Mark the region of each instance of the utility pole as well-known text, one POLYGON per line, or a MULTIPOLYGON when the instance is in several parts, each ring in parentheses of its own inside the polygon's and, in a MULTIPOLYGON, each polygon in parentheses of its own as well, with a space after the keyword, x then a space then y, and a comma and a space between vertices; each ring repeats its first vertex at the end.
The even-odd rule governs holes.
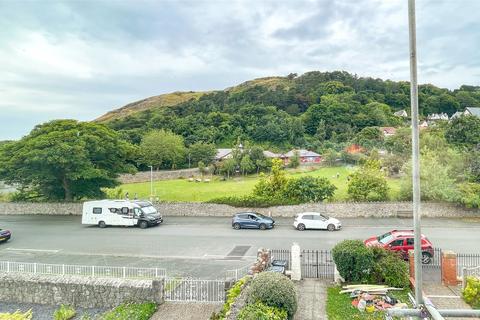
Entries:
POLYGON ((153 201, 153 166, 149 166, 150 168, 150 201, 153 201))
POLYGON ((410 66, 411 106, 412 140, 412 163, 413 201, 414 246, 414 265, 415 287, 415 298, 417 307, 423 304, 422 287, 422 262, 421 239, 420 194, 420 166, 419 159, 420 155, 419 150, 418 94, 417 75, 417 62, 416 39, 415 3, 415 0, 408 0, 409 32, 410 66))

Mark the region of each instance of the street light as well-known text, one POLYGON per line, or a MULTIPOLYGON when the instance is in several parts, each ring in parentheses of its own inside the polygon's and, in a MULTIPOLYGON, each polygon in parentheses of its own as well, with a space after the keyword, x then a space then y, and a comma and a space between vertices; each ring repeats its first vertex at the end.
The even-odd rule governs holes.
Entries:
POLYGON ((153 197, 153 166, 149 166, 150 170, 150 201, 152 201, 153 197))

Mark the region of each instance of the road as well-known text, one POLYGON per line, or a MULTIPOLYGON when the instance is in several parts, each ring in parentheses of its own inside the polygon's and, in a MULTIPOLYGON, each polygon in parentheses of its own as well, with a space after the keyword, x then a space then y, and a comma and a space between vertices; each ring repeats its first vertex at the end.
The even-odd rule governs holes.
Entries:
MULTIPOLYGON (((147 229, 128 227, 110 227, 103 229, 93 226, 82 226, 80 216, 0 216, 0 228, 10 229, 14 235, 9 242, 0 244, 0 260, 51 263, 163 267, 171 275, 187 275, 205 278, 218 277, 227 269, 232 269, 250 264, 254 259, 258 248, 289 248, 295 241, 304 249, 330 249, 338 242, 344 239, 363 239, 372 235, 377 235, 395 228, 411 228, 411 219, 383 218, 368 218, 342 219, 343 230, 334 232, 309 230, 301 232, 296 230, 291 226, 292 220, 287 218, 278 218, 276 227, 272 230, 233 230, 230 225, 230 219, 221 217, 166 217, 164 224, 147 229)), ((466 253, 480 253, 480 219, 422 219, 423 233, 427 235, 436 247, 466 253)))

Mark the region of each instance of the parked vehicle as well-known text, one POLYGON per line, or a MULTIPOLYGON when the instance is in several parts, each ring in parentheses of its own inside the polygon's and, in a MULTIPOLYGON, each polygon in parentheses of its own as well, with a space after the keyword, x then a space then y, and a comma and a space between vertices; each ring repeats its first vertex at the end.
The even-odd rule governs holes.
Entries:
MULTIPOLYGON (((408 251, 414 249, 414 230, 393 230, 391 231, 376 237, 372 237, 365 240, 364 243, 368 246, 380 246, 386 249, 396 251, 400 253, 406 261, 408 258, 408 251)), ((422 263, 427 264, 431 263, 434 255, 434 249, 432 244, 426 236, 422 234, 421 237, 422 263)))
POLYGON ((149 201, 111 200, 102 200, 98 201, 88 201, 83 204, 82 220, 82 224, 97 225, 101 228, 105 228, 107 225, 120 226, 138 226, 143 229, 152 226, 157 225, 163 222, 162 215, 156 211, 155 207, 149 201))
POLYGON ((272 218, 268 217, 256 212, 243 212, 235 214, 232 220, 232 227, 237 230, 244 228, 260 229, 262 230, 274 228, 275 222, 272 218))
POLYGON ((323 229, 331 231, 340 230, 342 227, 341 222, 337 219, 328 216, 317 212, 305 212, 296 215, 294 220, 293 225, 296 229, 302 231, 308 229, 323 229))
POLYGON ((11 237, 11 232, 8 230, 0 229, 0 242, 7 242, 11 237))

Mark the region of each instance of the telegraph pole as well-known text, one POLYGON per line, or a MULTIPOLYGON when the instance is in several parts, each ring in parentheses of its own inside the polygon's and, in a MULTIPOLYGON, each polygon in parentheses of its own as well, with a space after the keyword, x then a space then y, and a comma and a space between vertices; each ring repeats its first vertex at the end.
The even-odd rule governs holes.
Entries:
POLYGON ((413 196, 414 251, 415 298, 417 307, 423 304, 422 287, 422 261, 421 240, 420 189, 419 136, 418 96, 417 73, 416 29, 415 12, 415 0, 408 0, 409 31, 410 65, 411 106, 412 140, 412 168, 413 196))

